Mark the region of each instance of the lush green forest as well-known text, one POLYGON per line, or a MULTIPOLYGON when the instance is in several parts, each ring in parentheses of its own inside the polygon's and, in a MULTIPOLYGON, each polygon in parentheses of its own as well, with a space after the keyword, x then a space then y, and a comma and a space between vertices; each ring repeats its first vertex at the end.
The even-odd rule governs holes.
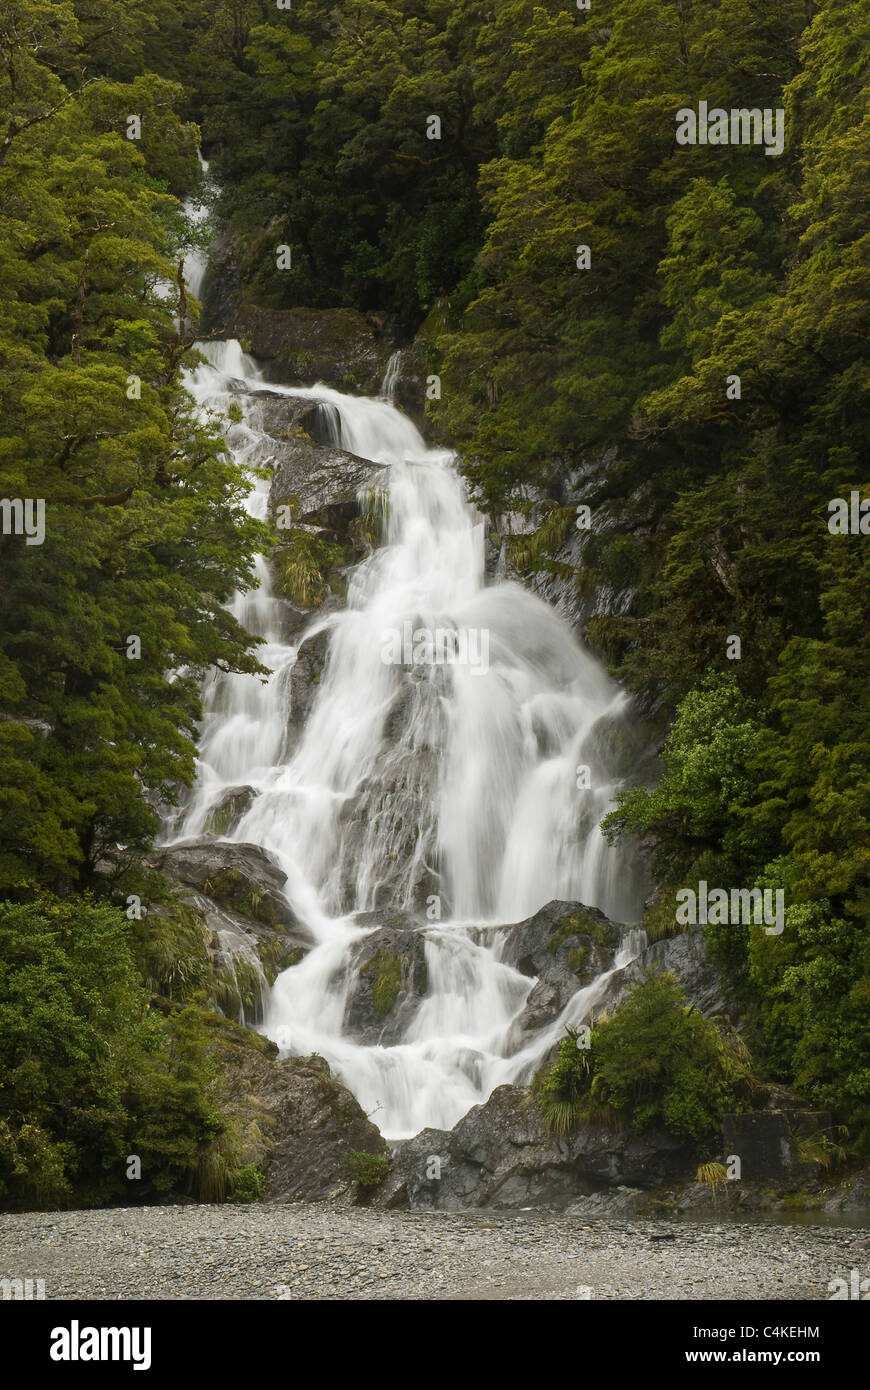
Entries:
POLYGON ((199 677, 209 666, 256 671, 256 646, 221 605, 247 579, 265 531, 243 511, 244 480, 192 410, 179 374, 193 359, 181 262, 197 238, 178 201, 199 186, 199 141, 222 193, 217 216, 239 239, 242 283, 265 305, 377 309, 442 379, 441 398, 428 403, 431 431, 457 448, 479 505, 496 519, 533 493, 541 526, 521 554, 527 570, 565 570, 559 554, 583 502, 595 518, 572 582, 633 592, 628 608, 591 618, 587 638, 664 740, 659 786, 627 792, 606 825, 612 838, 640 834, 659 888, 647 922, 651 934, 672 932, 675 890, 694 881, 785 889, 786 923, 782 935, 708 927, 709 946, 727 975, 756 1071, 836 1114, 858 1155, 870 1147, 870 575, 866 536, 829 530, 829 501, 870 492, 870 12, 862 0, 594 0, 587 11, 558 0, 360 0, 335 8, 301 0, 286 10, 264 1, 6 0, 0 33, 0 494, 50 499, 52 522, 40 546, 0 536, 0 897, 0 1190, 16 1201, 109 1200, 132 1134, 148 1134, 165 1188, 212 1170, 226 1133, 199 1010, 150 1008, 142 936, 123 911, 158 823, 153 806, 193 777, 199 677), (712 106, 785 109, 785 148, 772 158, 758 145, 678 145, 674 114, 703 100, 712 106), (293 245, 294 276, 275 271, 275 244, 293 245), (141 139, 127 139, 129 114, 141 117, 141 139))

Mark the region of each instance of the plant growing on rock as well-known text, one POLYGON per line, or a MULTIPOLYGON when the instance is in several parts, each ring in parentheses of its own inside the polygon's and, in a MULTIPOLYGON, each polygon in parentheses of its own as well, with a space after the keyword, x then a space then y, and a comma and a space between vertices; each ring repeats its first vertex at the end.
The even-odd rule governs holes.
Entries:
POLYGON ((581 1123, 624 1123, 638 1131, 661 1129, 696 1143, 709 1143, 716 1137, 723 1113, 745 1109, 758 1085, 752 1074, 748 1052, 741 1040, 687 1004, 678 981, 671 975, 651 970, 615 1011, 592 1028, 589 1049, 579 1047, 577 1032, 569 1029, 551 1066, 535 1080, 534 1094, 550 1130, 563 1135, 581 1123))

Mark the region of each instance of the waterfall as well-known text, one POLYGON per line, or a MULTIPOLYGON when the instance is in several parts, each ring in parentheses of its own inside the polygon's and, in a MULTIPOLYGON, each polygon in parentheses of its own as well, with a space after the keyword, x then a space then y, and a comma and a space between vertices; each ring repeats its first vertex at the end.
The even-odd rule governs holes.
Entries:
POLYGON ((393 400, 400 375, 402 352, 396 349, 391 355, 388 361, 378 398, 389 401, 393 400))
MULTIPOLYGON (((294 749, 287 742, 292 670, 300 647, 282 637, 281 602, 273 596, 268 562, 257 559, 258 588, 233 599, 232 612, 247 629, 265 639, 259 653, 270 679, 214 672, 206 679, 197 782, 174 839, 200 834, 215 799, 229 787, 250 786, 257 794, 229 839, 263 846, 287 874, 286 894, 315 942, 310 952, 275 981, 261 1027, 286 1052, 324 1055, 388 1138, 405 1138, 428 1126, 448 1129, 503 1082, 526 1082, 568 1024, 585 1018, 606 987, 606 976, 577 993, 557 1021, 530 1039, 513 1027, 534 982, 502 960, 506 933, 498 925, 519 922, 553 899, 578 900, 626 923, 638 918, 637 888, 623 857, 605 843, 597 827, 617 788, 608 750, 626 699, 551 608, 515 583, 484 583, 485 522, 469 502, 452 453, 427 447, 416 427, 387 400, 390 370, 381 399, 356 398, 323 386, 268 391, 312 400, 340 448, 384 467, 383 540, 350 574, 346 609, 313 620, 329 636, 326 661, 313 705, 294 749), (428 969, 425 998, 398 1043, 362 1046, 343 1030, 358 945, 375 929, 365 911, 384 924, 398 911, 416 912, 428 969)), ((254 362, 233 341, 202 346, 209 362, 189 374, 188 387, 202 409, 226 410, 230 402, 265 386, 254 362)), ((227 446, 242 465, 262 467, 269 457, 269 439, 246 420, 228 427, 227 446)), ((267 513, 269 482, 253 475, 247 508, 258 518, 267 513)), ((627 936, 620 964, 637 949, 627 936)))

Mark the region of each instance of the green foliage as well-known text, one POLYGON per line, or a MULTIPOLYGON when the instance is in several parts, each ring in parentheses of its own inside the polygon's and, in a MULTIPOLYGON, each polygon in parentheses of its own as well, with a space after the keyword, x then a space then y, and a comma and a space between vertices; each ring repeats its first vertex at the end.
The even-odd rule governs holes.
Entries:
POLYGON ((601 828, 611 843, 630 832, 654 837, 653 869, 662 879, 690 883, 702 857, 721 856, 731 873, 739 874, 751 859, 752 845, 747 846, 734 808, 750 798, 754 788, 749 766, 763 735, 757 724, 754 706, 742 696, 735 676, 711 671, 697 690, 689 693, 681 703, 662 750, 663 775, 654 791, 634 787, 617 796, 617 808, 606 817, 601 828))
POLYGON ((0 536, 2 627, 0 634, 0 746, 0 892, 23 896, 43 883, 59 890, 93 881, 96 865, 145 848, 158 825, 145 793, 173 801, 176 784, 191 781, 199 703, 197 675, 210 666, 256 671, 250 639, 223 605, 234 589, 251 581, 253 553, 265 532, 241 505, 246 483, 214 433, 197 422, 179 370, 195 360, 172 315, 187 306, 181 264, 193 236, 172 193, 197 184, 196 130, 174 113, 181 89, 151 73, 118 82, 108 77, 136 60, 146 26, 122 3, 111 4, 120 48, 113 56, 92 4, 82 4, 80 29, 72 5, 13 0, 0 21, 0 192, 0 495, 45 499, 45 541, 31 546, 14 534, 0 536), (83 34, 99 44, 96 74, 81 51, 83 34), (124 138, 128 112, 142 117, 142 140, 124 138), (129 657, 129 635, 139 637, 142 655, 129 657), (79 81, 79 62, 91 75, 79 81))
POLYGON ((607 921, 584 911, 567 915, 559 924, 547 943, 548 950, 555 955, 562 945, 573 936, 585 936, 599 944, 612 944, 613 928, 607 921))
POLYGON ((47 899, 28 904, 0 903, 0 1200, 11 1207, 86 1205, 129 1197, 125 1160, 130 1153, 141 1157, 143 1180, 151 1191, 193 1190, 210 1200, 204 1166, 228 1129, 218 1096, 217 1070, 207 1051, 208 1036, 197 1010, 175 1009, 165 1018, 149 1009, 149 996, 137 973, 120 911, 80 897, 62 901, 47 899))
POLYGON ((579 1047, 577 1031, 570 1031, 560 1044, 554 1062, 536 1082, 535 1094, 548 1126, 556 1133, 567 1133, 579 1123, 624 1122, 637 1131, 661 1129, 698 1144, 709 1145, 715 1141, 723 1114, 746 1109, 756 1086, 746 1048, 736 1036, 725 1031, 687 1004, 675 977, 651 970, 632 990, 615 1012, 592 1028, 590 1048, 579 1047))
POLYGON ((349 1150, 345 1156, 345 1170, 349 1179, 365 1190, 373 1190, 384 1180, 391 1166, 391 1157, 386 1154, 375 1154, 361 1151, 349 1150))
POLYGON ((330 591, 341 592, 340 567, 350 562, 349 553, 340 543, 314 531, 299 527, 286 532, 287 544, 274 551, 271 558, 274 592, 303 608, 310 608, 322 603, 330 591))
POLYGON ((262 1201, 266 1191, 266 1178, 263 1172, 255 1165, 249 1164, 243 1166, 236 1175, 232 1189, 227 1199, 230 1203, 241 1204, 248 1204, 262 1201))

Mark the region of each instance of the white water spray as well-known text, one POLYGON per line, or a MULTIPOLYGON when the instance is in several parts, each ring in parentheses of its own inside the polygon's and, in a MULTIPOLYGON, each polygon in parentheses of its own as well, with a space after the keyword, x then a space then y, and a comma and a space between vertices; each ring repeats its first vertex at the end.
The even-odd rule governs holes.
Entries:
MULTIPOLYGON (((387 468, 384 542, 351 572, 346 610, 319 620, 330 632, 328 656, 313 706, 295 751, 288 752, 289 678, 299 648, 282 640, 281 601, 272 595, 267 561, 256 562, 260 588, 235 598, 232 611, 243 625, 266 640, 258 654, 271 678, 212 673, 205 687, 198 781, 176 838, 200 834, 216 798, 229 787, 248 785, 258 794, 230 838, 263 846, 287 874, 286 895, 316 942, 304 959, 277 978, 262 1028, 287 1052, 324 1055, 389 1139, 411 1136, 426 1126, 449 1128, 500 1084, 526 1081, 569 1023, 582 1021, 606 989, 607 975, 577 993, 558 1020, 531 1037, 514 1026, 534 982, 501 960, 506 935, 496 925, 521 921, 551 899, 579 900, 622 922, 637 917, 636 887, 622 857, 606 845, 597 827, 617 788, 607 767, 607 744, 625 699, 550 607, 514 583, 484 584, 484 522, 469 503, 450 452, 428 449, 415 426, 385 399, 355 398, 322 386, 292 391, 270 385, 269 390, 318 402, 329 409, 341 448, 387 468), (399 1044, 363 1047, 343 1031, 357 945, 374 928, 354 922, 354 912, 376 910, 383 918, 416 908, 425 939, 428 991, 399 1044), (459 661, 431 664, 383 659, 388 636, 438 630, 486 633, 488 662, 483 672, 459 661), (581 785, 579 767, 589 767, 591 786, 581 785)), ((225 409, 240 391, 264 389, 255 364, 233 341, 204 347, 210 364, 192 372, 188 387, 202 407, 225 409)), ((236 459, 252 467, 268 459, 269 438, 244 423, 231 426, 227 442, 236 459)), ((252 515, 266 516, 269 483, 256 479, 248 503, 252 515)), ((630 960, 638 945, 627 938, 617 966, 630 960)))

